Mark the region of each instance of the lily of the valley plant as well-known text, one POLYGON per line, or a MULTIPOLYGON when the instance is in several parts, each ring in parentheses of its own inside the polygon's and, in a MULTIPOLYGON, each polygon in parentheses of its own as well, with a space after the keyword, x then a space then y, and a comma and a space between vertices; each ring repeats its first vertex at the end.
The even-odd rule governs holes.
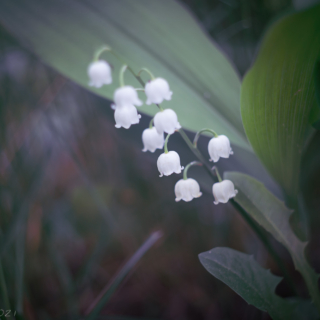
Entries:
MULTIPOLYGON (((159 111, 151 121, 149 127, 144 130, 142 136, 142 140, 144 147, 142 151, 148 151, 153 152, 157 149, 164 149, 164 153, 160 155, 157 161, 157 166, 161 177, 170 175, 174 173, 179 174, 184 170, 182 179, 177 182, 174 190, 177 201, 183 200, 187 202, 202 195, 199 184, 196 180, 187 177, 187 172, 190 167, 194 165, 203 165, 202 162, 194 161, 190 163, 184 168, 181 163, 179 154, 175 150, 168 151, 168 145, 169 137, 177 131, 182 130, 176 112, 171 109, 164 109, 159 105, 166 100, 171 100, 173 94, 167 81, 160 77, 155 77, 150 70, 143 68, 136 75, 127 65, 123 65, 119 73, 120 87, 114 91, 114 103, 111 107, 114 109, 115 127, 129 129, 131 125, 139 123, 141 116, 138 112, 137 107, 143 106, 143 102, 138 98, 137 89, 145 92, 147 105, 155 104, 159 111), (149 74, 150 79, 140 90, 128 85, 125 85, 124 76, 126 70, 129 70, 139 81, 141 85, 143 82, 140 75, 143 71, 149 74), (168 134, 164 139, 164 133, 168 134)), ((112 83, 112 74, 110 64, 106 61, 100 59, 100 55, 106 51, 114 53, 110 47, 102 47, 94 56, 94 61, 88 66, 89 85, 99 88, 103 86, 112 83)), ((218 162, 219 158, 228 158, 233 154, 228 137, 224 135, 219 135, 214 131, 210 129, 203 129, 196 133, 192 147, 196 148, 198 139, 202 133, 207 132, 211 133, 214 137, 209 141, 208 150, 210 161, 218 162)), ((232 181, 228 180, 222 180, 216 166, 214 168, 219 182, 213 184, 212 191, 214 198, 214 204, 225 203, 230 199, 236 196, 237 192, 232 181)))

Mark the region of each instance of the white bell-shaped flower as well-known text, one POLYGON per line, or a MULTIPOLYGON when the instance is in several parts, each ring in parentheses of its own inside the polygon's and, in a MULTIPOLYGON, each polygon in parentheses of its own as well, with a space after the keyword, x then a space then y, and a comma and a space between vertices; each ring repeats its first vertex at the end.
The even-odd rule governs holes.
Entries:
POLYGON ((217 162, 221 156, 222 159, 223 158, 229 158, 229 156, 233 154, 233 152, 230 146, 230 142, 228 138, 224 135, 220 135, 217 137, 213 137, 209 142, 208 147, 208 151, 212 161, 217 162))
POLYGON ((157 166, 160 173, 160 177, 164 176, 162 175, 168 176, 172 174, 172 173, 176 173, 179 174, 184 167, 181 166, 180 162, 180 158, 177 152, 173 151, 169 151, 168 153, 164 153, 160 155, 157 161, 157 166))
POLYGON ((90 80, 88 85, 93 86, 99 88, 103 86, 105 84, 107 85, 112 83, 112 71, 110 66, 106 61, 102 60, 98 60, 91 63, 88 68, 88 75, 90 80))
POLYGON ((138 113, 136 108, 132 105, 122 107, 118 108, 116 106, 114 116, 116 123, 115 127, 118 128, 124 127, 126 129, 130 128, 131 125, 139 123, 141 117, 138 113))
POLYGON ((149 105, 153 103, 155 104, 159 104, 163 102, 163 100, 171 100, 172 92, 170 90, 168 82, 165 79, 161 78, 156 78, 152 80, 147 82, 145 86, 145 93, 147 97, 147 99, 146 104, 149 105))
POLYGON ((239 191, 235 190, 233 182, 229 180, 223 180, 223 181, 213 184, 212 190, 214 198, 215 198, 214 204, 223 203, 227 203, 229 199, 235 197, 238 192, 239 191))
POLYGON ((155 115, 154 120, 154 125, 159 134, 160 133, 166 132, 166 133, 170 134, 174 133, 174 131, 181 128, 181 125, 179 124, 177 116, 175 112, 171 109, 166 109, 164 110, 159 112, 155 115))
POLYGON ((202 194, 200 191, 200 187, 197 181, 191 178, 186 178, 188 179, 182 179, 177 182, 175 186, 175 193, 176 197, 175 201, 177 202, 181 200, 183 200, 187 202, 191 201, 193 198, 197 198, 201 196, 202 194))
POLYGON ((136 90, 131 86, 125 86, 118 88, 114 93, 114 100, 116 108, 130 105, 141 106, 143 103, 139 98, 136 90))
POLYGON ((148 128, 143 131, 142 135, 142 139, 144 147, 142 151, 144 152, 148 151, 153 152, 157 149, 162 149, 164 146, 164 134, 162 133, 158 133, 155 127, 151 127, 153 128, 148 128))

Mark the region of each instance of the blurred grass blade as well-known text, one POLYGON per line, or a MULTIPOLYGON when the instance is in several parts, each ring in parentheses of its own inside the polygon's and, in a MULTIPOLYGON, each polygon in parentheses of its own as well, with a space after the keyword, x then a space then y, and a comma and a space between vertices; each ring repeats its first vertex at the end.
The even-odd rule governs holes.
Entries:
POLYGON ((62 137, 60 133, 56 128, 51 118, 47 114, 47 118, 46 116, 48 126, 53 132, 61 145, 70 156, 76 165, 83 180, 87 188, 101 215, 105 220, 111 231, 116 235, 116 228, 117 228, 111 213, 101 197, 97 191, 94 184, 88 175, 85 169, 79 160, 78 157, 74 151, 72 145, 68 141, 67 137, 62 137))
POLYGON ((68 267, 65 261, 60 252, 56 248, 53 242, 52 237, 48 237, 47 241, 48 249, 50 256, 52 262, 55 267, 59 281, 63 291, 63 294, 66 299, 67 306, 70 319, 74 317, 78 317, 78 308, 77 303, 74 296, 75 291, 71 273, 69 272, 68 267))
POLYGON ((235 172, 229 172, 224 175, 225 179, 230 179, 234 184, 236 188, 239 192, 234 199, 243 208, 249 213, 251 217, 265 229, 272 234, 274 238, 284 245, 291 255, 296 269, 300 272, 304 279, 310 295, 320 314, 320 294, 318 284, 319 275, 312 269, 305 257, 304 253, 307 243, 299 240, 290 227, 289 221, 292 211, 285 206, 283 202, 278 199, 264 187, 262 183, 247 175, 235 172))
POLYGON ((244 79, 241 92, 241 111, 244 127, 248 138, 255 152, 264 164, 284 189, 288 195, 294 198, 298 191, 298 180, 302 151, 311 135, 314 131, 311 125, 319 115, 315 92, 314 69, 316 61, 320 58, 320 5, 307 10, 287 16, 272 26, 264 38, 256 60, 244 79))
MULTIPOLYGON (((106 44, 112 48, 137 72, 143 67, 148 67, 155 75, 167 78, 173 92, 172 100, 163 104, 164 108, 171 107, 176 111, 183 127, 196 132, 204 127, 214 128, 217 132, 228 135, 232 143, 251 151, 245 135, 240 114, 240 79, 232 65, 220 51, 215 43, 210 40, 189 12, 175 0, 152 1, 146 0, 99 0, 95 1, 85 0, 54 0, 0 1, 0 23, 22 43, 41 58, 45 62, 56 69, 61 73, 89 90, 109 99, 113 99, 113 92, 119 85, 118 73, 122 64, 112 54, 103 54, 102 58, 107 59, 114 68, 112 84, 99 89, 88 86, 87 68, 93 57, 95 51, 106 44)), ((156 107, 143 105, 139 110, 153 116, 158 111, 156 107)), ((127 74, 124 81, 136 87, 138 83, 134 76, 127 74)), ((140 97, 145 100, 144 93, 140 97)), ((144 80, 149 79, 143 74, 144 80)))
POLYGON ((117 288, 136 264, 143 256, 162 236, 162 231, 155 231, 150 236, 141 246, 135 253, 121 269, 111 282, 105 287, 100 294, 87 311, 87 315, 85 319, 88 320, 92 320, 96 319, 101 310, 110 299, 117 288))
POLYGON ((100 224, 99 228, 100 230, 96 232, 99 233, 99 238, 98 236, 97 242, 94 248, 89 257, 83 265, 77 277, 76 278, 76 285, 78 288, 83 286, 89 278, 91 274, 92 270, 102 256, 105 251, 105 249, 111 241, 111 235, 110 233, 106 233, 105 226, 105 225, 100 224))
POLYGON ((207 271, 227 285, 244 299, 248 303, 253 305, 259 309, 268 312, 272 319, 277 320, 302 320, 306 318, 316 320, 317 318, 312 309, 306 316, 305 312, 301 317, 301 314, 296 312, 296 308, 301 307, 299 302, 292 303, 276 295, 275 290, 282 278, 271 274, 270 270, 263 269, 254 259, 253 256, 248 255, 229 248, 215 248, 207 252, 201 253, 199 256, 200 261, 207 271))
POLYGON ((319 117, 320 111, 320 60, 318 60, 315 66, 314 70, 315 88, 315 89, 317 104, 318 105, 314 113, 315 114, 314 119, 315 120, 313 124, 313 125, 316 129, 320 130, 320 115, 319 117))
POLYGON ((15 246, 16 259, 15 268, 16 293, 15 306, 17 313, 22 315, 23 313, 23 303, 24 281, 24 270, 25 250, 26 230, 26 226, 27 224, 25 220, 25 224, 21 225, 20 232, 17 233, 17 236, 15 246))
POLYGON ((37 172, 33 182, 23 200, 19 208, 15 214, 14 214, 6 231, 1 237, 0 248, 0 259, 1 259, 15 239, 20 227, 26 222, 29 210, 41 186, 44 177, 44 173, 46 166, 48 160, 50 155, 48 153, 45 158, 41 162, 42 169, 37 172))
POLYGON ((0 284, 1 296, 1 300, 3 304, 3 309, 7 310, 11 310, 8 294, 6 282, 3 269, 2 263, 2 259, 0 259, 0 284))

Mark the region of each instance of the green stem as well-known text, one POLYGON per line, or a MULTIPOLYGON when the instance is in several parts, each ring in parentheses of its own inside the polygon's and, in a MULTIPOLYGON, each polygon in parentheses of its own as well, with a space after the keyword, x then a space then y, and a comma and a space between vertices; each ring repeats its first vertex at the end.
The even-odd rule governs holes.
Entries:
POLYGON ((220 183, 222 180, 217 167, 216 165, 214 168, 216 172, 216 174, 220 183))
POLYGON ((168 152, 168 150, 167 146, 170 135, 169 133, 166 137, 164 145, 164 151, 167 155, 168 152))
POLYGON ((183 174, 183 179, 186 180, 187 180, 187 172, 190 167, 195 165, 200 166, 202 166, 202 163, 198 161, 194 161, 190 163, 185 167, 183 174))
POLYGON ((153 128, 153 124, 154 118, 152 118, 149 124, 149 128, 152 129, 153 128))
POLYGON ((114 54, 114 53, 111 48, 107 46, 103 46, 103 47, 97 50, 94 55, 94 61, 95 61, 99 60, 100 56, 102 53, 107 51, 110 52, 114 54))
POLYGON ((201 130, 196 133, 193 143, 194 147, 197 147, 197 143, 199 138, 200 138, 201 134, 205 132, 209 132, 209 133, 213 134, 214 137, 218 137, 218 135, 214 130, 207 128, 205 128, 201 130))
POLYGON ((154 76, 149 69, 145 68, 143 68, 138 72, 138 76, 140 76, 140 75, 143 71, 149 74, 152 80, 156 79, 155 78, 154 76))
POLYGON ((128 67, 127 65, 123 65, 121 69, 119 74, 119 78, 120 86, 123 87, 124 87, 125 83, 124 85, 124 73, 127 69, 128 67))

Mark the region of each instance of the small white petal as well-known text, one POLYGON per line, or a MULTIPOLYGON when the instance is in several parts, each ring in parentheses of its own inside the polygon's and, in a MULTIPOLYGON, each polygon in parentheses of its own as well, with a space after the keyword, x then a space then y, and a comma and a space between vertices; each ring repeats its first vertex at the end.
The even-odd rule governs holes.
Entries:
POLYGON ((175 186, 175 193, 176 197, 175 201, 177 202, 181 200, 183 200, 187 202, 191 201, 193 198, 197 198, 201 196, 202 194, 200 191, 200 187, 197 181, 191 178, 185 179, 187 180, 182 179, 177 182, 175 186))
POLYGON ((145 93, 147 97, 147 99, 146 104, 149 105, 153 103, 158 104, 162 103, 164 99, 167 100, 171 100, 172 93, 170 90, 168 82, 165 79, 161 78, 157 78, 155 79, 147 82, 145 86, 145 93))
POLYGON ((175 132, 175 130, 181 129, 181 125, 179 124, 177 116, 175 112, 171 109, 166 109, 164 110, 159 112, 155 115, 154 120, 154 125, 159 134, 165 132, 169 134, 171 134, 175 132))
POLYGON ((112 83, 112 73, 110 65, 105 61, 103 60, 100 60, 93 62, 89 65, 88 70, 88 75, 90 80, 88 85, 93 86, 99 88, 103 86, 105 84, 107 85, 112 83))
POLYGON ((133 105, 129 105, 129 106, 122 107, 120 108, 116 108, 114 115, 116 123, 115 128, 119 128, 123 127, 127 129, 133 124, 135 124, 139 123, 141 117, 142 116, 138 114, 137 110, 133 105))
POLYGON ((167 176, 172 174, 173 173, 181 173, 182 168, 180 162, 180 158, 177 152, 173 151, 169 151, 168 153, 164 153, 160 155, 157 161, 157 166, 160 173, 160 177, 164 176, 163 175, 167 176))
POLYGON ((233 152, 230 146, 230 142, 228 138, 224 135, 220 135, 217 137, 213 137, 209 142, 208 147, 208 151, 211 158, 214 162, 218 161, 220 157, 225 158, 229 158, 229 156, 233 154, 233 152))
POLYGON ((144 152, 148 151, 153 152, 157 149, 162 149, 164 145, 164 134, 162 133, 159 134, 154 126, 153 128, 148 128, 143 131, 142 138, 143 143, 144 147, 142 151, 144 152))
POLYGON ((238 192, 238 191, 234 189, 234 185, 232 181, 228 180, 224 180, 222 181, 214 184, 212 188, 213 195, 215 199, 214 204, 223 203, 227 203, 229 199, 235 197, 238 192))
POLYGON ((139 98, 136 90, 131 86, 125 86, 117 89, 114 93, 114 100, 116 107, 121 107, 131 105, 140 106, 143 104, 141 100, 139 98))

